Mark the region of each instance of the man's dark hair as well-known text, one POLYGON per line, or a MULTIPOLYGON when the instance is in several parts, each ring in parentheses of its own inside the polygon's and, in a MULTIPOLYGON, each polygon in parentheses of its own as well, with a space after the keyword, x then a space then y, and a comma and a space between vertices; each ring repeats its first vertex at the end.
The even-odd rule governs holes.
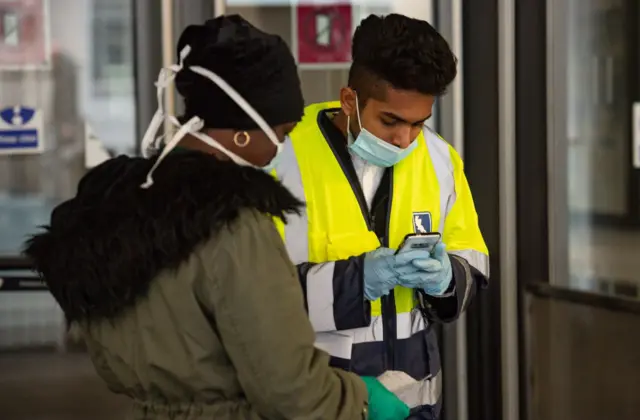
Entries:
POLYGON ((426 21, 414 19, 398 14, 391 14, 384 16, 370 15, 362 21, 355 31, 352 43, 352 64, 349 74, 349 86, 357 92, 362 106, 369 97, 382 98, 385 81, 395 89, 413 91, 428 95, 439 96, 445 93, 448 86, 457 75, 457 60, 445 39, 426 21))

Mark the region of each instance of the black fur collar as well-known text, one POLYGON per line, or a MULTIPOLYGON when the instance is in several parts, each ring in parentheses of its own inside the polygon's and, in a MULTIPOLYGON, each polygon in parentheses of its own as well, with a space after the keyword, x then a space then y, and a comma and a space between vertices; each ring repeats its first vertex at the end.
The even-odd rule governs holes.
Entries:
POLYGON ((284 217, 286 212, 298 212, 301 204, 287 189, 263 171, 235 165, 198 152, 188 152, 169 155, 154 172, 154 185, 147 189, 139 188, 154 161, 140 158, 119 157, 106 162, 90 171, 80 182, 76 197, 58 206, 52 213, 50 225, 44 226, 45 232, 34 235, 26 244, 25 254, 32 259, 34 266, 64 311, 68 321, 104 319, 111 319, 147 292, 149 284, 161 270, 176 267, 189 256, 196 246, 213 236, 224 225, 234 221, 241 209, 253 208, 270 215, 284 217))

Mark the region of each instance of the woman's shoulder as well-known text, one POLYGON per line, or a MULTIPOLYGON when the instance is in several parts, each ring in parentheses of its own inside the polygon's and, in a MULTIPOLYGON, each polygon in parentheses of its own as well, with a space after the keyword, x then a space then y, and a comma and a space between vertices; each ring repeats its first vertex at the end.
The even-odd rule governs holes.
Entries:
POLYGON ((268 252, 274 251, 280 246, 284 246, 275 226, 273 217, 254 208, 246 208, 239 211, 237 215, 233 221, 224 225, 217 231, 216 235, 211 236, 203 246, 200 252, 209 256, 223 253, 228 256, 247 255, 252 252, 257 248, 264 248, 268 252))
POLYGON ((193 276, 194 288, 206 296, 213 296, 209 291, 214 290, 214 296, 225 296, 229 300, 239 290, 253 293, 268 284, 274 287, 288 288, 297 286, 295 269, 289 258, 283 242, 271 217, 254 209, 246 209, 241 211, 233 222, 223 227, 218 233, 207 240, 195 253, 198 263, 198 271, 205 275, 193 276))

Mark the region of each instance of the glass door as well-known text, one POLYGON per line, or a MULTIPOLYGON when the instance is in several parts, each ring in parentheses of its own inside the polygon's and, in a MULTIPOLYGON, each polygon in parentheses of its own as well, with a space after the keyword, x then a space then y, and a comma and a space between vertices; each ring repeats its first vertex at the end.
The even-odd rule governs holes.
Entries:
POLYGON ((0 285, 0 291, 12 290, 0 295, 0 348, 17 347, 59 342, 64 325, 55 303, 47 292, 34 291, 34 282, 29 280, 28 265, 21 258, 21 247, 28 235, 47 222, 53 206, 73 195, 78 181, 88 168, 115 154, 133 154, 136 148, 132 1, 127 0, 55 1, 40 0, 27 2, 3 2, 0 7, 0 218, 0 275, 4 280, 0 285))
POLYGON ((519 17, 524 33, 519 44, 522 66, 517 75, 545 95, 529 91, 522 83, 518 92, 521 118, 518 122, 518 164, 531 169, 520 173, 517 187, 521 190, 518 217, 523 220, 519 232, 519 280, 523 295, 521 310, 523 331, 521 345, 526 368, 522 384, 527 419, 637 419, 640 414, 634 391, 640 384, 640 292, 640 264, 637 255, 640 245, 640 233, 637 222, 638 169, 634 167, 634 131, 639 125, 634 119, 634 105, 640 98, 637 76, 640 62, 640 9, 637 2, 624 0, 548 0, 546 6, 532 0, 527 6, 528 13, 519 17), (531 26, 530 16, 536 13, 544 17, 543 25, 531 26), (531 124, 547 129, 543 133, 531 124))
MULTIPOLYGON (((5 36, 4 44, 0 44, 0 91, 2 115, 34 112, 38 134, 38 147, 11 146, 11 136, 5 135, 0 150, 0 205, 3 211, 0 220, 0 256, 18 256, 26 234, 45 221, 52 206, 72 194, 78 179, 99 154, 132 153, 135 148, 133 61, 133 33, 130 2, 125 0, 112 1, 96 0, 71 7, 74 12, 70 14, 64 3, 53 8, 49 1, 32 2, 38 7, 12 6, 3 11, 5 36), (40 55, 29 60, 13 58, 13 52, 28 49, 39 42, 44 46, 40 55), (15 38, 8 34, 12 21, 15 26, 15 38)), ((6 126, 3 133, 11 133, 6 126)))
MULTIPOLYGON (((136 154, 138 141, 136 118, 138 111, 137 100, 144 96, 136 87, 135 50, 152 51, 139 35, 149 26, 136 19, 139 10, 132 0, 25 0, 21 1, 0 1, 0 372, 0 417, 15 419, 39 418, 96 419, 123 418, 128 407, 127 401, 107 390, 85 353, 67 351, 68 335, 63 315, 52 296, 35 277, 28 262, 21 255, 22 243, 40 225, 47 224, 53 207, 74 195, 78 181, 89 168, 116 154, 136 154)), ((144 15, 148 23, 152 15, 144 15)))
POLYGON ((640 244, 640 226, 634 221, 640 213, 636 207, 639 170, 635 166, 638 121, 633 120, 638 96, 637 74, 640 57, 638 46, 638 17, 635 3, 624 0, 564 0, 553 5, 551 18, 555 29, 554 42, 549 52, 549 81, 552 87, 549 91, 549 152, 553 160, 549 177, 551 208, 550 223, 556 227, 551 232, 549 246, 556 256, 550 282, 556 286, 634 299, 640 298, 638 275, 640 263, 634 256, 640 244))

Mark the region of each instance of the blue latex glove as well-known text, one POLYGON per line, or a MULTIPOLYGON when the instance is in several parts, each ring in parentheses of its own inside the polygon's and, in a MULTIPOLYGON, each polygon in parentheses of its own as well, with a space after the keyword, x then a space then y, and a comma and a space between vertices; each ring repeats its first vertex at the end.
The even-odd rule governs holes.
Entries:
POLYGON ((391 392, 374 377, 361 377, 367 388, 368 394, 368 420, 404 420, 410 415, 410 410, 406 404, 399 399, 396 395, 391 392))
POLYGON ((430 257, 422 259, 414 259, 411 264, 420 269, 420 271, 416 273, 403 274, 399 276, 399 284, 408 288, 415 288, 423 289, 426 294, 433 296, 440 296, 444 294, 451 284, 452 278, 452 270, 450 260, 446 250, 446 246, 442 243, 438 243, 433 250, 430 257))
POLYGON ((424 260, 429 258, 429 252, 422 250, 414 250, 394 255, 395 251, 388 248, 380 248, 366 254, 364 261, 364 294, 366 299, 372 301, 388 294, 398 284, 398 278, 403 275, 410 275, 420 273, 423 269, 411 263, 415 261, 424 260))

